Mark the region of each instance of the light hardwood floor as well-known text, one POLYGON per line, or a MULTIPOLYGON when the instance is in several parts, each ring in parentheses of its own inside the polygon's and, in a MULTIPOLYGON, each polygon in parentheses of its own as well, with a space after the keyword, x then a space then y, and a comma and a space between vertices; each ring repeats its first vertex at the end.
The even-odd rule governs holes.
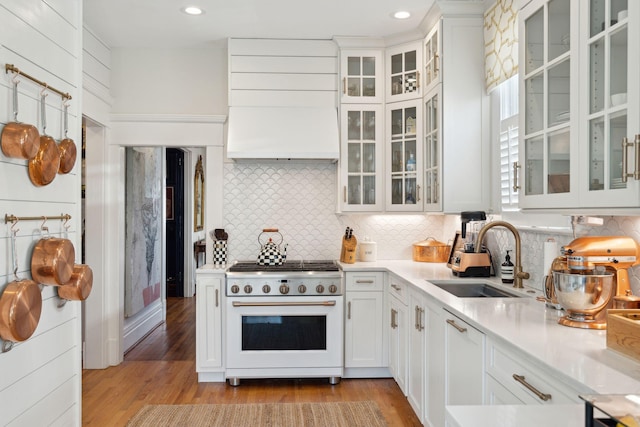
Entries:
POLYGON ((167 322, 157 328, 146 338, 126 354, 122 364, 102 370, 83 370, 82 417, 84 426, 125 426, 128 420, 145 404, 261 403, 280 402, 323 402, 373 400, 377 403, 390 426, 417 426, 421 425, 395 381, 391 379, 344 379, 337 385, 331 386, 326 379, 274 380, 242 380, 240 387, 232 387, 224 383, 198 383, 195 368, 195 298, 168 298, 167 322))

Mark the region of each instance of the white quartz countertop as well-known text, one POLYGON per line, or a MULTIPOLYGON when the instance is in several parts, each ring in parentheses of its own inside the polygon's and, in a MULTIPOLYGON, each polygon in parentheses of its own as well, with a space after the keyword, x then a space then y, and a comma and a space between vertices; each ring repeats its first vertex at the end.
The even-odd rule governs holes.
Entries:
MULTIPOLYGON (((423 263, 405 260, 393 261, 361 262, 353 264, 340 263, 344 271, 388 271, 409 282, 440 303, 447 309, 483 332, 490 338, 498 342, 503 341, 520 350, 528 363, 540 367, 582 394, 599 394, 640 393, 640 363, 606 347, 606 331, 573 328, 560 325, 556 322, 563 312, 550 308, 536 299, 542 293, 526 288, 523 293, 527 298, 459 298, 431 284, 429 280, 458 279, 445 264, 433 263, 423 263)), ((498 278, 483 278, 504 289, 515 290, 511 285, 503 285, 498 278)), ((469 278, 471 282, 479 278, 469 278)))

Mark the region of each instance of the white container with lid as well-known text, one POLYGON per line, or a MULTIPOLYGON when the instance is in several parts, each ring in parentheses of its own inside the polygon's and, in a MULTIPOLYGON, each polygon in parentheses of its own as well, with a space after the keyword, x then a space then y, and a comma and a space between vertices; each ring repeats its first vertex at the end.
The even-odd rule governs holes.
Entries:
POLYGON ((375 262, 377 259, 377 246, 376 242, 369 241, 369 237, 365 237, 363 241, 359 243, 359 257, 361 262, 375 262))

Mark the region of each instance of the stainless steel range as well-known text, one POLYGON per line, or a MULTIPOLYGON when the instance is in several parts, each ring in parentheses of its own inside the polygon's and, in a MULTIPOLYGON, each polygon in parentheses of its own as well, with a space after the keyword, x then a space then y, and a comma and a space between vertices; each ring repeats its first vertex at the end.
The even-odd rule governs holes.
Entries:
POLYGON ((331 384, 339 383, 343 373, 343 273, 334 261, 286 261, 283 265, 273 266, 258 265, 254 262, 238 262, 229 267, 226 274, 226 374, 230 385, 238 386, 241 378, 283 378, 328 377, 331 384))

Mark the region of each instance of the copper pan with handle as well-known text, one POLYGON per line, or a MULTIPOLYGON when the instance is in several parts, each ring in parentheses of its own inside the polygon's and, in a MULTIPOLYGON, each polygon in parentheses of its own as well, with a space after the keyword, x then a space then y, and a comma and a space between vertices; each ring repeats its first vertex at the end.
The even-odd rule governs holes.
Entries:
POLYGON ((35 281, 26 279, 19 279, 17 275, 18 267, 16 249, 16 235, 18 230, 14 228, 12 235, 12 246, 14 270, 14 275, 15 279, 6 286, 0 297, 0 336, 4 341, 2 348, 3 352, 11 350, 13 343, 24 341, 31 337, 38 325, 42 309, 42 302, 41 289, 35 281))
POLYGON ((29 160, 35 157, 38 151, 40 135, 36 127, 30 124, 18 122, 18 82, 15 78, 13 81, 13 112, 14 116, 13 121, 6 124, 3 129, 0 138, 0 144, 3 154, 8 157, 15 158, 25 159, 29 160))
MULTIPOLYGON (((31 274, 33 279, 39 283, 57 286, 63 285, 71 280, 75 261, 75 249, 72 242, 67 238, 60 238, 47 236, 40 239, 34 247, 31 258, 31 274)), ((42 229, 48 231, 48 229, 43 224, 42 229)))
POLYGON ((63 285, 57 288, 58 294, 59 297, 65 300, 78 301, 83 301, 88 297, 91 291, 93 282, 93 272, 89 265, 83 264, 76 264, 73 269, 73 272, 69 281, 63 285))
POLYGON ((68 137, 68 104, 65 102, 63 106, 64 112, 64 137, 61 141, 58 146, 60 161, 58 172, 60 174, 67 174, 72 170, 75 164, 77 155, 77 148, 75 143, 72 139, 68 137))
POLYGON ((34 158, 30 160, 28 166, 29 176, 33 184, 37 186, 44 186, 50 184, 56 176, 58 172, 60 164, 60 155, 57 144, 54 139, 46 134, 46 116, 45 112, 46 106, 46 94, 41 93, 41 113, 43 130, 40 139, 38 152, 34 158))

